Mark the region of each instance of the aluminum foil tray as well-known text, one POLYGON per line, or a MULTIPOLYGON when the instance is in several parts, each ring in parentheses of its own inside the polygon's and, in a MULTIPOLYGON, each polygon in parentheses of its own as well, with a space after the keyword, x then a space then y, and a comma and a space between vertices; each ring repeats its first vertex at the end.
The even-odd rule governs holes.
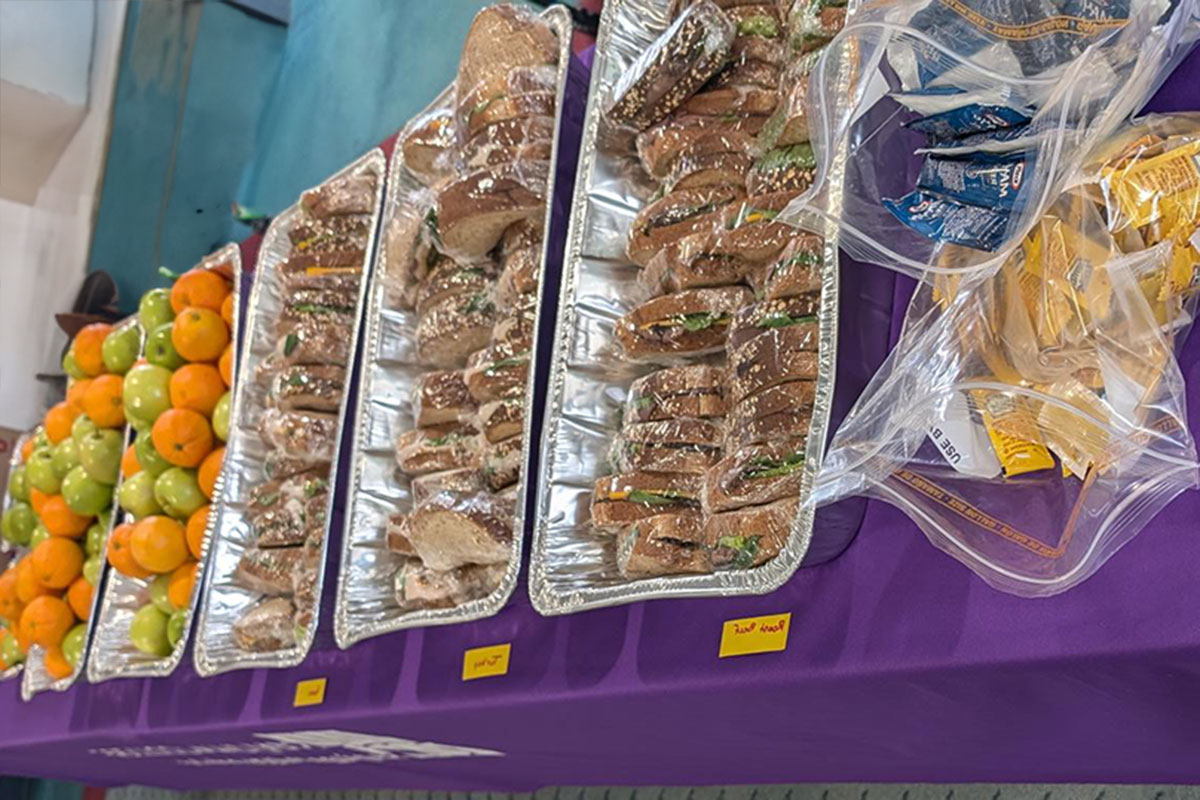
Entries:
MULTIPOLYGON (((87 675, 89 683, 97 683, 116 678, 141 677, 162 677, 172 674, 182 660, 202 589, 215 515, 210 514, 196 579, 193 586, 182 637, 167 657, 163 658, 148 655, 131 645, 129 627, 135 613, 148 602, 150 579, 134 579, 110 568, 105 584, 87 664, 87 675)), ((240 319, 240 290, 242 274, 241 252, 238 244, 230 243, 201 260, 196 268, 228 270, 233 292, 233 319, 240 319)), ((220 496, 224 482, 223 473, 215 485, 214 497, 220 496)), ((235 344, 233 374, 237 376, 238 349, 235 344)), ((124 513, 119 522, 132 522, 134 517, 124 513)))
MULTIPOLYGON (((624 253, 629 224, 655 191, 634 159, 609 146, 602 135, 601 110, 617 80, 669 25, 672 0, 610 0, 604 6, 597 42, 566 251, 543 437, 529 584, 532 605, 542 614, 554 615, 654 598, 767 593, 781 586, 800 565, 812 536, 813 510, 802 506, 786 546, 775 558, 756 568, 631 580, 623 579, 617 569, 612 537, 591 528, 589 507, 595 480, 608 472, 606 463, 609 446, 620 427, 619 413, 631 381, 653 369, 620 360, 614 355, 613 322, 634 306, 636 271, 624 253)), ((836 229, 826 229, 823 273, 819 327, 820 363, 801 494, 808 493, 823 455, 833 393, 837 346, 838 258, 836 229)))
MULTIPOLYGON (((527 482, 523 478, 518 485, 512 554, 500 585, 488 596, 451 608, 404 611, 394 598, 393 579, 404 559, 385 547, 384 530, 388 515, 413 505, 407 479, 396 473, 394 441, 398 432, 412 428, 411 390, 418 377, 429 368, 418 366, 413 349, 417 313, 387 306, 388 270, 386 247, 380 244, 367 303, 360 388, 350 464, 350 485, 335 615, 335 633, 339 646, 346 648, 363 639, 407 628, 457 623, 492 616, 504 606, 516 586, 522 551, 527 482)), ((411 195, 428 189, 405 167, 398 147, 390 168, 381 230, 386 232, 393 217, 411 195)), ((568 12, 556 6, 539 15, 552 26, 558 37, 557 114, 561 117, 569 61, 572 26, 568 12)), ((557 159, 560 119, 556 119, 545 219, 549 231, 557 159)), ((452 107, 455 96, 453 84, 421 113, 452 107)), ((523 465, 528 463, 533 414, 525 414, 523 465)), ((525 397, 532 397, 535 370, 531 370, 525 397)), ((542 264, 544 271, 550 237, 543 241, 542 264)), ((539 282, 539 310, 546 286, 539 282)), ((535 341, 533 351, 548 347, 535 341)))
MULTIPOLYGON (((283 305, 283 290, 277 268, 291 250, 288 232, 304 215, 298 202, 274 218, 263 239, 247 304, 244 338, 241 344, 239 371, 243 377, 235 386, 223 475, 211 513, 208 563, 193 651, 196 670, 202 677, 244 668, 283 668, 299 664, 310 650, 318 623, 330 531, 326 529, 317 570, 316 601, 311 620, 292 647, 268 652, 246 652, 237 646, 233 637, 233 624, 261 597, 231 580, 242 554, 254 538, 247 513, 250 491, 265 480, 263 465, 267 450, 257 431, 257 423, 265 407, 265 389, 252 378, 263 359, 273 351, 277 340, 273 325, 283 305)), ((357 312, 347 370, 355 363, 363 308, 372 268, 385 180, 386 161, 383 152, 376 147, 333 176, 329 180, 366 173, 376 176, 376 195, 361 281, 358 289, 357 312)), ((331 465, 330 481, 334 480, 346 442, 344 434, 353 387, 348 385, 340 403, 336 441, 340 442, 331 465)), ((329 486, 326 525, 331 524, 336 486, 329 486)))

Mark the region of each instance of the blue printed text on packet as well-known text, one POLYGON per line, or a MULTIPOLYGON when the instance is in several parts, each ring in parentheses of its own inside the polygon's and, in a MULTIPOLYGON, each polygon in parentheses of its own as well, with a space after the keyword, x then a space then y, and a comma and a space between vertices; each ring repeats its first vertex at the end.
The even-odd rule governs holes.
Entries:
POLYGON ((1031 117, 1009 106, 969 104, 956 108, 919 118, 905 123, 905 127, 923 133, 937 140, 951 140, 974 134, 997 131, 1016 126, 1026 125, 1031 121, 1031 117))
MULTIPOLYGON (((1035 0, 1027 3, 1010 0, 934 0, 912 16, 907 25, 929 35, 942 47, 979 66, 994 70, 1017 69, 1020 75, 1033 76, 1069 63, 1091 45, 1103 45, 1128 22, 1132 0, 1035 0)), ((944 56, 939 48, 930 43, 918 42, 912 46, 918 67, 920 86, 929 86, 942 79, 956 61, 944 56)))
POLYGON ((990 252, 995 250, 1002 244, 1009 217, 1005 211, 960 203, 917 190, 897 199, 883 199, 882 203, 898 220, 919 233, 936 241, 952 243, 990 252))
POLYGON ((917 180, 917 188, 939 196, 948 198, 972 205, 1012 210, 1030 164, 1025 152, 1004 155, 975 154, 970 157, 954 158, 928 157, 923 165, 917 180))

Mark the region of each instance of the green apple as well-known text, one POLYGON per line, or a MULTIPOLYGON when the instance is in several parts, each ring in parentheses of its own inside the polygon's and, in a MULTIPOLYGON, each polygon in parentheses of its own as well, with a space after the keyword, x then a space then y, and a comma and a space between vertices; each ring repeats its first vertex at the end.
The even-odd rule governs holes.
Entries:
POLYGON ((188 613, 188 608, 182 608, 172 612, 168 619, 167 628, 167 635, 169 643, 173 649, 177 646, 183 637, 188 613))
POLYGON ((73 627, 66 635, 61 644, 64 658, 73 668, 77 669, 83 655, 87 627, 86 623, 80 623, 73 627))
POLYGON ((87 530, 85 536, 85 551, 87 555, 92 556, 100 554, 104 548, 105 540, 108 528, 98 520, 90 525, 87 530))
POLYGON ((138 316, 143 329, 147 331, 152 331, 164 324, 172 322, 175 315, 170 302, 170 291, 165 288, 157 288, 148 291, 143 295, 139 303, 138 316))
POLYGON ((72 469, 81 463, 77 446, 73 438, 67 437, 52 448, 52 465, 57 476, 61 479, 72 469))
POLYGON ((186 361, 177 353, 172 342, 173 322, 157 326, 149 335, 146 342, 146 357, 150 364, 165 368, 172 371, 184 365, 186 361))
POLYGON ((25 466, 21 465, 14 468, 9 476, 8 485, 9 494, 15 499, 23 501, 28 501, 29 497, 25 466))
POLYGON ((170 602, 168 598, 168 590, 170 579, 169 573, 157 576, 150 584, 149 591, 149 598, 152 604, 160 610, 169 615, 174 612, 175 608, 170 602))
POLYGON ((75 379, 82 379, 87 377, 86 373, 80 368, 74 356, 73 348, 71 349, 63 356, 62 363, 62 367, 65 374, 75 379))
POLYGON ((96 516, 96 523, 101 525, 106 532, 111 526, 111 522, 113 510, 111 504, 110 506, 98 514, 96 516))
POLYGON ((154 497, 155 477, 144 470, 124 480, 118 492, 118 499, 121 507, 138 519, 160 513, 162 509, 154 497))
POLYGON ((78 449, 78 459, 89 477, 97 481, 111 485, 117 482, 124 445, 124 437, 121 432, 111 429, 98 429, 85 437, 78 449))
POLYGON ((154 445, 151 436, 147 434, 138 436, 134 443, 135 453, 143 472, 148 473, 155 478, 171 468, 171 464, 160 455, 154 445))
POLYGON ((58 494, 61 487, 61 479, 54 469, 53 462, 53 448, 48 447, 37 449, 32 453, 26 466, 26 475, 29 486, 49 495, 58 494))
POLYGON ((231 407, 231 393, 227 390, 221 397, 214 408, 212 419, 212 428, 215 435, 223 441, 228 441, 230 411, 231 407))
POLYGON ((123 389, 123 401, 127 418, 153 423, 160 415, 171 407, 169 392, 169 382, 172 374, 171 369, 153 364, 141 364, 130 369, 124 380, 123 389))
POLYGON ((99 580, 104 561, 103 557, 99 554, 90 556, 84 563, 82 569, 82 575, 93 587, 98 585, 99 580))
POLYGON ((205 497, 198 485, 195 470, 178 467, 173 467, 162 473, 154 482, 154 497, 165 513, 177 519, 185 519, 207 502, 205 497))
POLYGON ((5 540, 15 545, 22 546, 28 543, 31 535, 38 521, 31 506, 23 501, 15 501, 0 519, 0 532, 5 540))
POLYGON ((141 418, 136 415, 132 415, 126 410, 126 420, 130 427, 138 434, 150 435, 152 429, 153 423, 147 420, 141 418))
POLYGON ((166 630, 169 616, 152 604, 147 604, 137 611, 130 625, 130 640, 137 649, 146 654, 159 657, 164 657, 170 654, 171 649, 166 630))
POLYGON ((71 434, 71 438, 78 446, 86 436, 98 428, 85 414, 79 414, 72 423, 71 434))
POLYGON ((101 356, 106 369, 111 373, 123 375, 131 368, 138 357, 141 344, 140 330, 134 324, 112 329, 105 338, 101 347, 101 356))
POLYGON ((34 450, 50 447, 51 445, 48 435, 45 431, 44 427, 39 425, 34 432, 34 450))
POLYGON ((81 464, 75 467, 62 479, 62 496, 69 509, 78 515, 91 516, 98 514, 110 505, 112 501, 113 488, 111 484, 98 481, 90 477, 81 464))
POLYGON ((39 520, 34 527, 29 539, 28 545, 31 550, 35 549, 39 544, 52 536, 47 529, 39 520))
POLYGON ((7 663, 11 665, 22 663, 25 659, 25 654, 21 650, 20 645, 15 634, 5 637, 3 645, 0 645, 0 657, 7 663))

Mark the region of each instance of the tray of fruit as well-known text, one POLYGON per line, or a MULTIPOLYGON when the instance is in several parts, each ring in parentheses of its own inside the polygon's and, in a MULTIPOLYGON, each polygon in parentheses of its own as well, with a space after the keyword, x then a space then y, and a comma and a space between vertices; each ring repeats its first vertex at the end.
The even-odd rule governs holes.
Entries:
POLYGON ((37 521, 30 505, 24 463, 25 444, 32 441, 33 433, 26 433, 17 438, 9 463, 8 481, 0 513, 0 682, 19 676, 25 657, 25 649, 18 637, 18 625, 21 606, 16 593, 17 563, 24 554, 37 521))
MULTIPOLYGON (((143 337, 135 317, 114 324, 92 323, 77 332, 62 363, 69 380, 65 399, 49 409, 40 425, 21 447, 17 484, 13 507, 30 509, 33 529, 18 532, 26 547, 9 578, 0 579, 0 603, 7 619, 16 621, 13 635, 25 656, 21 690, 25 701, 43 690, 65 691, 82 675, 104 571, 102 553, 110 531, 121 453, 128 436, 123 399, 126 373, 135 365, 143 337)), ((21 526, 28 526, 29 516, 22 511, 21 526)))
POLYGON ((120 457, 119 520, 108 542, 106 556, 109 566, 87 662, 88 681, 96 683, 116 678, 165 676, 173 672, 182 658, 203 579, 210 500, 219 489, 236 358, 236 326, 241 270, 240 249, 229 243, 174 280, 169 288, 150 289, 139 303, 139 321, 147 333, 144 353, 127 375, 124 408, 134 438, 120 457))

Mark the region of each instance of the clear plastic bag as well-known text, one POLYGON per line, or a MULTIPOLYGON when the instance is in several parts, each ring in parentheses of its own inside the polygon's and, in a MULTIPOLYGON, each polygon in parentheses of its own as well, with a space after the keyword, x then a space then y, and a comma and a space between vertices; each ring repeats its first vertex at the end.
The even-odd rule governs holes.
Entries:
POLYGON ((792 203, 780 218, 809 229, 823 216, 842 227, 840 245, 856 259, 918 276, 929 273, 995 271, 1076 173, 1084 155, 1142 104, 1193 43, 1200 26, 1194 3, 1110 2, 1087 5, 1070 0, 996 4, 975 0, 950 3, 917 1, 868 4, 855 13, 844 31, 824 50, 811 78, 807 100, 809 127, 819 166, 814 188, 792 203), (1020 161, 1018 179, 1001 188, 1004 202, 967 203, 943 183, 928 183, 920 174, 935 152, 959 159, 963 167, 992 181, 998 152, 1020 161), (846 165, 844 186, 830 186, 831 161, 844 153, 846 165))
POLYGON ((1144 281, 1169 269, 1174 245, 1168 241, 1122 254, 1092 185, 1062 194, 994 274, 938 275, 920 285, 912 302, 901 341, 836 434, 809 503, 820 505, 853 494, 870 494, 897 505, 917 523, 934 545, 954 556, 999 590, 1040 597, 1064 591, 1087 577, 1176 495, 1197 484, 1199 463, 1187 424, 1184 381, 1174 357, 1172 338, 1148 300, 1144 281))

